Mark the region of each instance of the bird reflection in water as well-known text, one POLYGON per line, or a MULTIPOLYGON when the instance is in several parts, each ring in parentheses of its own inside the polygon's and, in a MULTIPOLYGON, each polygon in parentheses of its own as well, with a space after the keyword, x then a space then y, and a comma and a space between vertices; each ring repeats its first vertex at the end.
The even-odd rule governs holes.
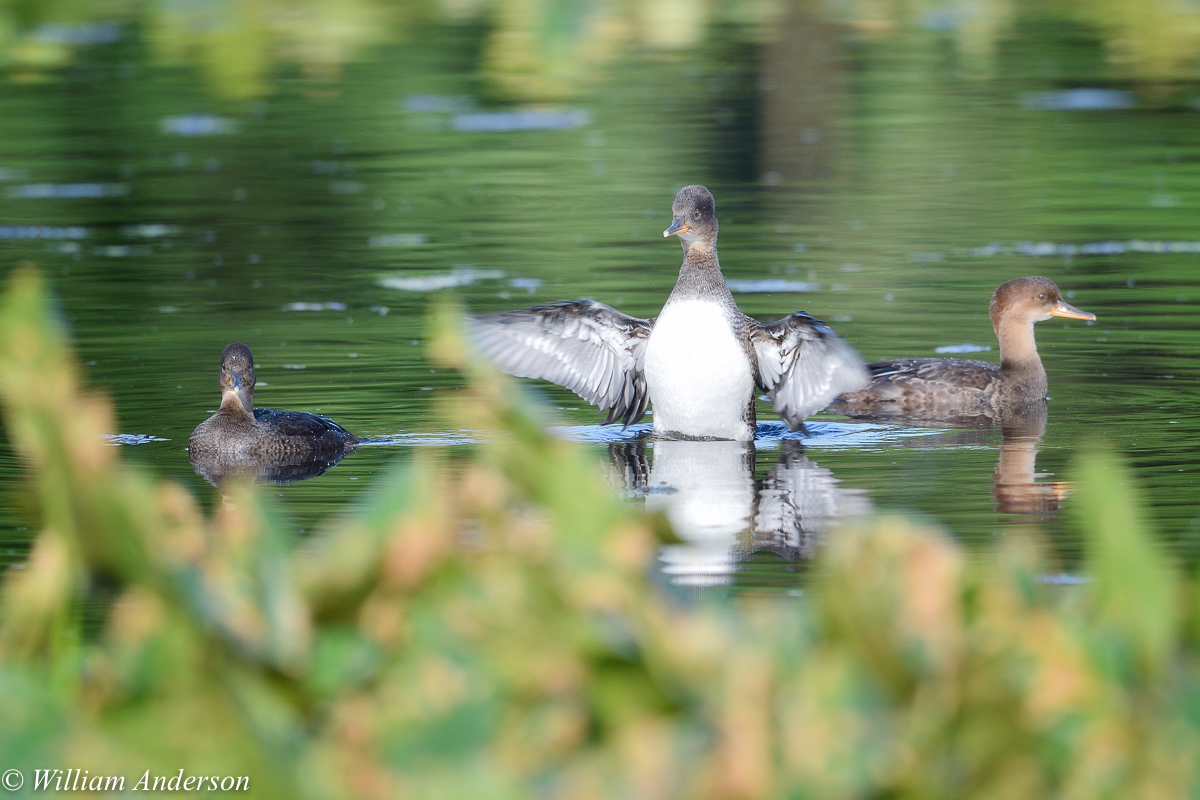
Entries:
POLYGON ((753 442, 672 440, 631 440, 610 446, 609 453, 623 488, 643 496, 646 509, 663 513, 682 542, 664 545, 660 554, 661 570, 675 585, 701 587, 732 583, 740 562, 759 552, 770 552, 790 562, 810 559, 835 518, 869 513, 873 509, 864 491, 843 487, 830 471, 808 460, 799 441, 784 439, 779 458, 760 482, 755 479, 756 448, 753 442))
POLYGON ((288 483, 306 480, 320 476, 338 464, 353 448, 331 454, 319 454, 297 457, 283 457, 264 455, 233 457, 223 454, 189 452, 189 460, 196 473, 218 489, 231 478, 248 478, 260 482, 288 483))
POLYGON ((995 429, 1000 428, 1001 440, 991 491, 998 512, 1010 514, 1038 515, 1056 513, 1070 492, 1070 483, 1063 481, 1038 482, 1038 479, 1051 477, 1051 473, 1037 473, 1035 464, 1038 448, 1045 434, 1048 422, 1048 407, 1045 401, 1026 404, 997 413, 934 419, 919 419, 896 416, 859 417, 854 419, 859 422, 900 424, 913 427, 950 429, 943 433, 915 440, 914 445, 922 448, 985 445, 991 441, 995 429))
POLYGON ((1018 413, 1007 415, 1001 422, 1002 437, 999 456, 993 478, 992 495, 997 504, 997 510, 1003 513, 1034 515, 1055 513, 1060 509, 1062 501, 1069 493, 1069 484, 1063 480, 1040 483, 1036 479, 1051 477, 1050 473, 1037 473, 1035 463, 1038 447, 1046 431, 1048 417, 1046 405, 1042 403, 1018 413))

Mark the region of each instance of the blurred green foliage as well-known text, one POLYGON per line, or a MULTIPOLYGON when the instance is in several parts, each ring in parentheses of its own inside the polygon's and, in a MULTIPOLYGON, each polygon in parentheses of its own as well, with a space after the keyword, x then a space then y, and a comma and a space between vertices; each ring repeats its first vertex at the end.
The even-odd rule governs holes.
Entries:
POLYGON ((891 517, 831 535, 805 601, 748 598, 720 607, 677 605, 653 588, 647 574, 665 530, 609 495, 595 462, 579 446, 547 436, 511 382, 470 361, 447 312, 440 315, 434 357, 463 371, 468 385, 447 404, 458 422, 496 433, 474 460, 449 470, 433 455, 399 467, 364 501, 299 543, 266 495, 247 485, 227 486, 215 517, 206 518, 188 492, 128 469, 98 435, 114 429, 109 402, 81 388, 78 368, 37 273, 18 269, 0 309, 0 389, 6 434, 30 471, 26 491, 42 525, 27 565, 5 576, 0 611, 0 767, 24 770, 29 793, 34 769, 71 766, 98 775, 187 774, 249 775, 255 796, 334 798, 676 798, 1176 798, 1194 795, 1200 783, 1200 671, 1195 583, 1172 570, 1146 529, 1125 472, 1111 455, 1092 453, 1081 473, 1076 506, 1087 544, 1090 584, 1049 587, 1038 579, 1046 561, 1034 539, 1012 539, 986 558, 969 558, 946 534, 891 517), (83 637, 80 611, 103 586, 119 587, 99 632, 83 637))
POLYGON ((874 39, 886 38, 901 28, 923 27, 946 32, 954 41, 968 73, 991 74, 996 49, 1021 20, 1053 18, 1078 22, 1104 43, 1115 77, 1146 84, 1151 94, 1174 82, 1192 79, 1200 49, 1200 12, 1179 0, 1053 0, 1049 3, 1008 0, 721 0, 692 4, 679 0, 323 0, 236 0, 178 3, 161 0, 0 0, 0 64, 8 63, 11 77, 25 81, 42 80, 50 70, 70 64, 74 48, 91 42, 85 23, 118 21, 135 25, 144 33, 156 64, 197 64, 217 96, 237 100, 268 94, 272 77, 298 68, 305 78, 327 83, 367 46, 408 36, 418 23, 439 20, 472 22, 487 28, 479 59, 491 93, 501 99, 542 102, 574 98, 612 60, 638 49, 664 53, 702 43, 710 26, 765 42, 779 34, 776 24, 790 4, 801 5, 843 25, 848 32, 874 39))

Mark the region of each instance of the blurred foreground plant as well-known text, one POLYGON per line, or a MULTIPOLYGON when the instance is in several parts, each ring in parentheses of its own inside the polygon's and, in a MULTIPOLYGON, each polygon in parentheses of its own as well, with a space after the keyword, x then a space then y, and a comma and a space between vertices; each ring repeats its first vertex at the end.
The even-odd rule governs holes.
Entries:
POLYGON ((1199 750, 1194 585, 1173 574, 1141 524, 1123 472, 1110 457, 1095 455, 1081 477, 1078 501, 1093 580, 1087 586, 1045 587, 1036 542, 1013 541, 985 560, 970 560, 945 535, 892 518, 832 536, 809 598, 683 609, 659 594, 646 578, 658 541, 651 521, 611 498, 585 450, 546 435, 510 382, 473 363, 444 312, 434 355, 469 378, 451 412, 463 423, 497 433, 476 459, 451 472, 435 457, 419 458, 382 480, 371 498, 329 521, 313 538, 295 545, 279 512, 249 486, 230 486, 211 520, 182 488, 137 474, 97 438, 113 426, 109 402, 80 390, 77 368, 35 273, 17 271, 0 312, 0 387, 7 437, 33 474, 28 484, 43 522, 27 566, 5 578, 0 617, 0 753, 32 783, 33 769, 77 767, 96 775, 187 774, 248 775, 256 796, 333 798, 458 797, 826 798, 1181 797, 1194 793, 1199 750), (81 609, 98 578, 123 587, 95 639, 80 637, 81 609))

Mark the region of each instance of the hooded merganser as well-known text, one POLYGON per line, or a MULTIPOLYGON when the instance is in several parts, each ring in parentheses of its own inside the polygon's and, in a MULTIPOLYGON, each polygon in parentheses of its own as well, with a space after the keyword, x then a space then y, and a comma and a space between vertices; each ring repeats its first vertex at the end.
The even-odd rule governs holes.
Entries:
POLYGON ((222 393, 220 409, 211 417, 199 424, 188 439, 189 458, 212 457, 247 460, 262 459, 300 459, 337 454, 354 449, 360 440, 330 419, 312 413, 253 408, 253 394, 256 378, 252 353, 246 344, 238 342, 226 347, 222 354, 219 381, 222 393))
POLYGON ((679 236, 685 255, 675 287, 657 319, 634 318, 593 300, 563 301, 473 318, 470 325, 483 353, 505 371, 519 377, 542 378, 564 386, 609 414, 604 422, 637 423, 652 404, 655 434, 666 437, 753 440, 756 432, 755 388, 768 392, 775 409, 792 430, 800 429, 804 420, 840 394, 865 387, 870 380, 856 351, 823 323, 800 311, 766 326, 740 311, 721 273, 716 246, 718 227, 713 196, 705 186, 689 185, 679 191, 672 206, 673 220, 663 236, 679 236))
POLYGON ((826 411, 849 416, 935 421, 979 417, 997 419, 1046 400, 1048 380, 1035 346, 1034 323, 1056 316, 1091 321, 1097 317, 1065 303, 1057 286, 1045 277, 1023 277, 1006 282, 995 290, 988 309, 999 344, 1001 365, 966 359, 926 358, 876 362, 868 365, 872 380, 870 387, 838 397, 826 411))

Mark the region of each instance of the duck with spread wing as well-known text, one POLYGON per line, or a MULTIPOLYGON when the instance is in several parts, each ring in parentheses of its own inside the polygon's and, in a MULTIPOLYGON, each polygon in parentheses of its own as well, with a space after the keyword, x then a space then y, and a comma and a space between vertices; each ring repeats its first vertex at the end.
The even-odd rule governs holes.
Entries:
POLYGON ((626 426, 638 422, 652 405, 654 434, 669 438, 753 440, 756 432, 755 394, 760 390, 768 393, 775 410, 793 431, 840 394, 865 388, 870 381, 861 356, 827 325, 800 311, 766 325, 740 312, 722 274, 716 248, 718 229, 713 195, 702 185, 681 188, 672 205, 673 220, 663 236, 679 236, 685 255, 675 287, 657 318, 635 318, 593 300, 562 301, 471 318, 470 326, 481 351, 502 370, 518 377, 539 378, 564 386, 607 413, 606 424, 619 421, 626 426))

